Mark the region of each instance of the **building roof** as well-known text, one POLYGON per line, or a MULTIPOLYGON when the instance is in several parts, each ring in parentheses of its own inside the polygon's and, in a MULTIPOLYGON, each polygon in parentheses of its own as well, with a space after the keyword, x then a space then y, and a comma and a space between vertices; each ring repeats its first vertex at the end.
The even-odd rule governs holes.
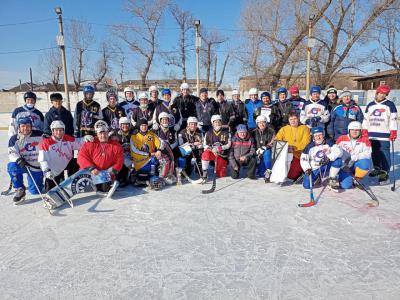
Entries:
POLYGON ((391 69, 391 70, 380 71, 369 75, 356 78, 353 80, 360 81, 370 80, 372 79, 384 77, 390 77, 396 75, 400 75, 400 71, 395 69, 391 69))

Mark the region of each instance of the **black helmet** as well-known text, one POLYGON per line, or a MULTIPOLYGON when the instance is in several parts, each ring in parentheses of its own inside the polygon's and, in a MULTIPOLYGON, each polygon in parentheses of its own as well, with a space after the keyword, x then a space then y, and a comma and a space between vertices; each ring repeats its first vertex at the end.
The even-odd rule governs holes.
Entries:
POLYGON ((33 98, 36 102, 37 98, 36 94, 31 91, 29 91, 25 93, 24 96, 24 98, 25 102, 27 98, 33 98))

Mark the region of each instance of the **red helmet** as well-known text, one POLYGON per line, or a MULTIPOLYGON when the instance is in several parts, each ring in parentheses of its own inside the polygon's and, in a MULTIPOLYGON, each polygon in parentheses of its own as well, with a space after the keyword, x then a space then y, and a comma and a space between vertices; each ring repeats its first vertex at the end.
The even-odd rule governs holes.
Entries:
POLYGON ((388 85, 381 85, 376 89, 376 93, 380 93, 388 95, 390 92, 390 86, 388 85))
POLYGON ((289 88, 290 95, 291 94, 296 93, 299 93, 299 88, 297 86, 293 86, 289 88))

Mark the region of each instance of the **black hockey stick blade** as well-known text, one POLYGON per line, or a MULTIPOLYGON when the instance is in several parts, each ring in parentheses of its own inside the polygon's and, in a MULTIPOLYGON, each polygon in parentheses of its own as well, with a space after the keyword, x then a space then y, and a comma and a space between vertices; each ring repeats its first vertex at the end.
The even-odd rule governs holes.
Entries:
POLYGON ((1 196, 2 195, 4 196, 9 195, 10 191, 11 193, 12 187, 12 182, 10 179, 10 183, 9 186, 7 190, 1 192, 1 196))
POLYGON ((211 188, 208 190, 202 190, 202 194, 209 194, 214 192, 216 188, 216 176, 214 176, 211 188))

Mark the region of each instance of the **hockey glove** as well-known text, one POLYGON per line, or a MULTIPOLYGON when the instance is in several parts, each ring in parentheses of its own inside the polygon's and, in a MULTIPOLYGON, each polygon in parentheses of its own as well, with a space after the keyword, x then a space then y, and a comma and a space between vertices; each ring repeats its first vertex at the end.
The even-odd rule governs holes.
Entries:
POLYGON ((390 141, 395 141, 397 137, 397 130, 391 130, 390 133, 390 138, 389 136, 390 141))
POLYGON ((159 124, 158 123, 154 123, 152 127, 154 131, 155 130, 158 130, 159 128, 159 124))
POLYGON ((44 175, 46 179, 50 179, 48 180, 54 179, 54 177, 50 169, 48 169, 44 171, 44 175))
POLYGON ((94 137, 91 135, 85 135, 83 138, 84 142, 93 142, 94 141, 94 137))
POLYGON ((27 164, 26 160, 23 158, 21 157, 16 160, 16 164, 22 168, 25 168, 27 164))
POLYGON ((180 125, 179 124, 175 124, 174 127, 174 129, 177 133, 179 131, 180 127, 180 125))
POLYGON ((304 171, 304 172, 307 176, 311 175, 312 171, 312 169, 310 168, 304 171))
POLYGON ((327 165, 330 161, 330 159, 326 156, 324 156, 320 161, 320 166, 327 165))

